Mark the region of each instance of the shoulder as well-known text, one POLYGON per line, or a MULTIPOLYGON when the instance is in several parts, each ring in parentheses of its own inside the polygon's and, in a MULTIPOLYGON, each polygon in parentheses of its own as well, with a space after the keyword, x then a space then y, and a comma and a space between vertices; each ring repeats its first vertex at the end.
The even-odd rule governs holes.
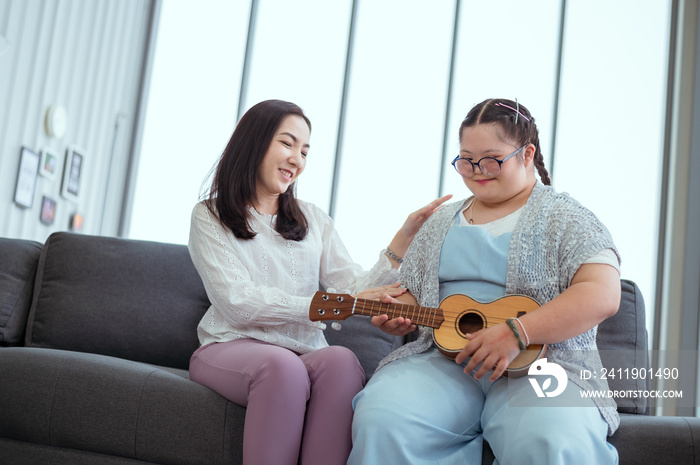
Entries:
POLYGON ((461 200, 447 204, 442 208, 437 211, 434 216, 436 215, 441 216, 454 217, 460 210, 464 208, 471 199, 471 198, 461 200))
POLYGON ((447 204, 431 215, 425 223, 421 227, 414 240, 412 241, 411 248, 418 248, 417 244, 435 243, 436 241, 441 243, 444 236, 443 232, 447 230, 451 225, 455 217, 469 199, 447 204))
POLYGON ((416 257, 423 256, 430 256, 435 253, 435 248, 442 246, 442 242, 447 231, 453 223, 455 216, 463 207, 466 201, 460 201, 447 204, 437 211, 423 224, 410 245, 402 268, 416 257))
POLYGON ((215 213, 211 211, 207 205, 206 201, 200 201, 195 204, 192 210, 191 217, 192 221, 208 221, 214 219, 218 217, 215 213))
POLYGON ((326 225, 332 225, 333 221, 331 217, 323 210, 315 204, 303 200, 297 199, 298 205, 310 224, 315 224, 323 226, 326 225))
POLYGON ((552 186, 544 186, 538 182, 532 192, 530 201, 528 203, 532 213, 540 215, 557 216, 563 219, 573 219, 580 216, 587 217, 596 217, 592 212, 578 201, 565 192, 557 192, 552 186))
POLYGON ((466 199, 451 203, 445 205, 437 211, 428 219, 424 225, 424 228, 429 229, 442 226, 446 224, 451 224, 451 222, 455 217, 464 207, 470 199, 466 199))
POLYGON ((612 237, 608 229, 594 213, 568 194, 556 192, 552 187, 539 185, 534 189, 531 197, 533 201, 528 203, 527 214, 522 216, 519 230, 521 234, 544 238, 551 242, 556 241, 571 244, 580 244, 590 241, 601 241, 608 245, 602 246, 602 248, 612 247, 612 237))
POLYGON ((546 186, 537 181, 534 187, 530 197, 531 202, 541 205, 558 205, 572 203, 579 203, 571 197, 568 193, 556 191, 553 186, 546 186))
POLYGON ((468 199, 450 203, 445 205, 433 214, 424 224, 420 229, 419 234, 426 237, 435 239, 436 238, 441 237, 438 233, 451 226, 456 216, 464 207, 469 200, 468 199))
POLYGON ((225 229, 221 223, 214 207, 214 211, 210 210, 205 201, 200 201, 194 205, 191 215, 190 228, 190 239, 197 236, 206 235, 215 231, 218 235, 225 229))

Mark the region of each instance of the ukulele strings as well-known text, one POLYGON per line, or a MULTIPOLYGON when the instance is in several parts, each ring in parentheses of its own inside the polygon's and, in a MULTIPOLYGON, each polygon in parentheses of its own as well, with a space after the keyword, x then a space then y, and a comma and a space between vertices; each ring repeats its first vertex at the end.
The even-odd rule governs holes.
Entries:
MULTIPOLYGON (((358 299, 357 304, 365 311, 369 311, 370 313, 377 312, 375 316, 382 315, 382 314, 403 316, 412 320, 417 318, 424 319, 430 319, 434 320, 441 311, 445 320, 455 320, 462 314, 469 312, 473 313, 474 309, 460 310, 456 311, 430 307, 426 307, 407 304, 384 303, 379 301, 358 299), (371 304, 371 309, 367 309, 367 301, 371 304), (412 318, 407 315, 410 313, 414 315, 412 318), (392 310, 399 307, 399 311, 392 310), (379 308, 374 308, 377 304, 379 308), (386 307, 384 312, 383 306, 386 307)), ((506 321, 511 316, 505 317, 490 315, 489 320, 501 323, 506 321)))

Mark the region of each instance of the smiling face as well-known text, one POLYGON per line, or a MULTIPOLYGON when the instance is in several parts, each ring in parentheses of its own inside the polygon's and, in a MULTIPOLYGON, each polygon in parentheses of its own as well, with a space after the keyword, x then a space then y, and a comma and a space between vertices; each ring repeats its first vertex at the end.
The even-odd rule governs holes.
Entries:
MULTIPOLYGON (((485 176, 477 166, 472 176, 463 176, 464 183, 478 199, 486 204, 496 204, 503 203, 520 196, 525 192, 529 193, 535 181, 532 161, 535 147, 529 143, 521 152, 502 164, 500 172, 495 176, 485 176)), ((469 159, 474 163, 485 157, 493 157, 502 161, 506 156, 517 150, 520 146, 503 139, 499 134, 498 127, 492 124, 478 124, 474 126, 464 128, 460 142, 460 157, 469 159)))
POLYGON ((258 169, 256 184, 256 210, 273 215, 277 212, 278 197, 285 192, 304 170, 306 162, 306 156, 309 149, 310 129, 305 120, 297 115, 289 115, 283 119, 274 135, 265 155, 258 169))

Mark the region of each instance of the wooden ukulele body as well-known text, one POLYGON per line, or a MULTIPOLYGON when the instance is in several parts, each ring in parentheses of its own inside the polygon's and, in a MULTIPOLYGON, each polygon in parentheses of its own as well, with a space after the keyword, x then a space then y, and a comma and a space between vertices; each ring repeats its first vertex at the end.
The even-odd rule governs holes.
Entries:
MULTIPOLYGON (((517 318, 539 307, 536 301, 524 295, 509 295, 490 302, 483 303, 461 294, 455 294, 444 298, 438 307, 443 310, 445 320, 439 327, 434 329, 433 338, 438 349, 444 356, 454 359, 469 342, 466 338, 466 333, 474 333, 482 329, 504 322, 509 318, 517 318)), ((510 363, 505 373, 508 376, 518 377, 526 374, 530 365, 543 356, 547 346, 533 344, 518 354, 510 363)))

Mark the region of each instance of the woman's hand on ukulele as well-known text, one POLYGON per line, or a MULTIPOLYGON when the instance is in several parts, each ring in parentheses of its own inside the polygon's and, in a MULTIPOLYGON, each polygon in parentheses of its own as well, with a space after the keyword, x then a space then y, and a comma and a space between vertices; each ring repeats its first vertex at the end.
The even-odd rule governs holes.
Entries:
POLYGON ((416 330, 417 326, 411 323, 411 320, 406 318, 400 317, 390 320, 387 314, 377 316, 371 318, 372 324, 388 334, 398 336, 402 336, 410 333, 416 330))
POLYGON ((455 359, 458 364, 462 364, 471 357, 464 369, 465 374, 469 374, 475 371, 474 378, 479 379, 489 372, 493 372, 489 380, 494 381, 502 375, 512 360, 517 356, 519 349, 518 341, 509 327, 505 323, 492 326, 470 334, 465 334, 468 342, 455 359))
MULTIPOLYGON (((413 324, 410 319, 402 317, 398 317, 390 320, 387 314, 371 317, 372 324, 388 334, 392 335, 401 336, 405 335, 417 330, 417 326, 413 324)), ((384 303, 391 304, 400 304, 417 305, 416 300, 408 290, 403 289, 405 292, 399 296, 394 296, 387 294, 381 296, 379 300, 384 303)))
MULTIPOLYGON (((359 298, 373 300, 379 300, 384 303, 393 303, 395 304, 402 303, 395 298, 407 293, 407 288, 400 288, 400 283, 393 284, 363 291, 354 297, 359 298)), ((371 319, 373 325, 378 327, 389 334, 394 335, 404 335, 415 330, 416 326, 411 324, 410 320, 401 317, 391 320, 386 314, 375 317, 371 319)))

